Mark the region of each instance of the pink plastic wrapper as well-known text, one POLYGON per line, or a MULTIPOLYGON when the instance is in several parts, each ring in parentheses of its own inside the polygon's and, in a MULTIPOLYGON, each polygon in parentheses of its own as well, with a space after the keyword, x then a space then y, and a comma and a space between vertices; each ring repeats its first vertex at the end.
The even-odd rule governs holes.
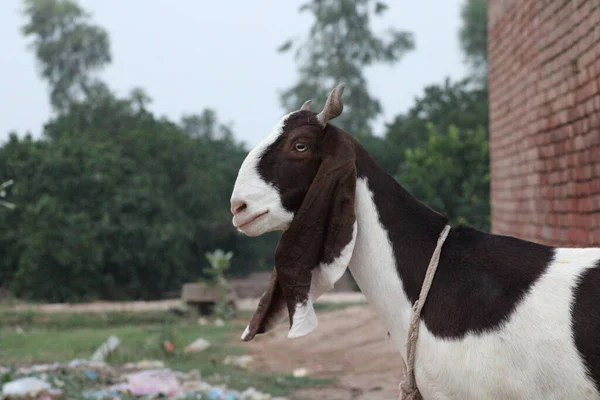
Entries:
POLYGON ((127 383, 116 385, 110 388, 111 390, 124 391, 128 391, 135 395, 162 394, 172 397, 179 393, 181 386, 176 376, 171 370, 165 369, 159 370, 146 370, 127 375, 127 383))

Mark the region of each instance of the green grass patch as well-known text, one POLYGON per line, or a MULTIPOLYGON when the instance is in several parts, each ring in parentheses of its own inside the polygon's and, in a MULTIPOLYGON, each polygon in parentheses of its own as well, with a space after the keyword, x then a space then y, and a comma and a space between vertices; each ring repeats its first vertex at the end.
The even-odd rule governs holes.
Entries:
MULTIPOLYGON (((282 374, 266 374, 254 373, 222 362, 229 355, 243 355, 247 349, 238 338, 250 318, 250 313, 244 313, 220 327, 213 324, 201 325, 194 319, 180 317, 168 312, 120 312, 98 313, 37 313, 29 311, 0 311, 0 364, 7 366, 17 366, 56 362, 67 362, 74 359, 89 358, 98 347, 111 335, 119 336, 122 344, 105 360, 110 364, 118 366, 143 360, 162 360, 167 367, 180 371, 199 370, 203 380, 216 384, 223 383, 232 388, 241 390, 251 386, 274 395, 286 395, 295 389, 329 384, 333 381, 329 379, 299 378, 282 374), (184 348, 200 336, 211 342, 211 347, 203 352, 184 354, 184 348), (163 345, 165 339, 175 344, 176 348, 171 354, 165 351, 163 345)), ((70 396, 74 396, 85 387, 86 377, 69 376, 73 389, 69 389, 70 396)))

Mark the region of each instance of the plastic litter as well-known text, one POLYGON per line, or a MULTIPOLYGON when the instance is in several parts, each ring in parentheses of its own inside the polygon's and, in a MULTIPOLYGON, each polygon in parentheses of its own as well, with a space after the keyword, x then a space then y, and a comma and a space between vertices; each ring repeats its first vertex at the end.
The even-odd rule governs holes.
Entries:
POLYGON ((86 372, 85 373, 88 378, 92 380, 96 380, 98 378, 98 374, 94 371, 90 370, 86 370, 86 372))
POLYGON ((134 363, 127 363, 124 367, 128 369, 161 369, 165 367, 165 365, 163 361, 157 360, 141 360, 141 361, 134 363))
POLYGON ((240 400, 272 400, 272 396, 269 394, 264 393, 257 391, 255 388, 251 387, 243 391, 240 395, 240 400))
POLYGON ((181 389, 180 384, 173 371, 166 369, 162 369, 158 370, 146 370, 127 375, 127 381, 126 385, 120 385, 114 386, 108 389, 115 390, 126 390, 135 395, 162 394, 170 397, 178 393, 181 389))
POLYGON ((176 349, 176 345, 170 341, 169 340, 165 340, 163 343, 163 347, 164 349, 167 353, 171 353, 176 349))
POLYGON ((224 396, 224 392, 223 389, 219 388, 212 388, 207 394, 208 399, 211 400, 222 400, 224 396))
POLYGON ((293 371, 293 376, 296 378, 304 377, 307 376, 308 372, 309 371, 305 368, 298 368, 293 371))
POLYGON ((115 335, 111 335, 95 352, 90 359, 92 361, 104 361, 107 356, 118 347, 120 343, 120 339, 115 335))
POLYGON ((220 318, 219 318, 215 320, 215 326, 221 327, 225 326, 225 322, 220 318))
POLYGON ((84 398, 89 399, 98 400, 111 399, 111 400, 115 398, 119 399, 121 394, 119 391, 113 390, 101 389, 103 390, 85 390, 82 394, 84 398))
MULTIPOLYGON (((114 368, 103 362, 96 362, 85 360, 74 360, 67 363, 59 363, 39 365, 20 370, 27 373, 31 376, 22 376, 15 370, 7 369, 7 373, 20 378, 5 384, 2 388, 4 396, 0 395, 0 400, 9 395, 11 399, 21 397, 43 400, 60 400, 73 398, 91 400, 123 400, 127 399, 152 400, 276 400, 270 394, 262 393, 251 387, 243 391, 232 390, 222 384, 210 383, 201 379, 201 374, 197 369, 186 372, 176 371, 166 368, 141 369, 127 374, 123 368, 114 368), (70 373, 77 372, 88 381, 87 388, 82 388, 76 393, 69 392, 74 389, 65 383, 70 373), (103 381, 103 386, 97 387, 103 381)), ((129 363, 130 368, 161 365, 163 361, 143 360, 136 363, 129 363)), ((216 382, 226 382, 230 377, 214 374, 210 377, 216 382)), ((250 361, 252 357, 229 357, 240 365, 240 360, 250 361)), ((277 400, 287 400, 282 397, 277 400)))
POLYGON ((4 384, 2 388, 2 393, 4 397, 11 396, 36 396, 42 392, 47 391, 52 389, 51 385, 47 382, 35 377, 25 377, 4 384))
POLYGON ((232 365, 238 367, 238 368, 247 369, 252 361, 253 361, 253 357, 249 355, 244 355, 242 356, 228 356, 224 359, 223 363, 226 365, 232 365))
POLYGON ((211 347, 211 343, 207 340, 203 338, 199 338, 184 348, 184 353, 197 352, 201 352, 206 350, 211 347))
POLYGON ((107 364, 103 361, 94 361, 88 360, 77 359, 70 361, 67 365, 67 367, 72 369, 76 368, 81 367, 92 369, 104 369, 108 368, 108 364, 107 364))

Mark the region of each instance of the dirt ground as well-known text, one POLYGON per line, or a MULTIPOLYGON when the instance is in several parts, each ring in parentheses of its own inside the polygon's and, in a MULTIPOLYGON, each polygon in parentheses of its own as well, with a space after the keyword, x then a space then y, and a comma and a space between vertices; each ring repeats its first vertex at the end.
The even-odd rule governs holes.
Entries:
POLYGON ((294 339, 287 339, 288 324, 283 323, 271 333, 256 336, 254 340, 246 344, 254 356, 253 368, 260 371, 291 373, 294 369, 306 368, 310 377, 338 377, 337 383, 328 387, 298 391, 293 397, 294 400, 311 400, 315 399, 330 400, 396 400, 398 396, 398 385, 403 375, 402 361, 393 343, 388 339, 382 323, 369 305, 359 305, 332 312, 318 314, 320 323, 315 331, 305 337, 294 339))

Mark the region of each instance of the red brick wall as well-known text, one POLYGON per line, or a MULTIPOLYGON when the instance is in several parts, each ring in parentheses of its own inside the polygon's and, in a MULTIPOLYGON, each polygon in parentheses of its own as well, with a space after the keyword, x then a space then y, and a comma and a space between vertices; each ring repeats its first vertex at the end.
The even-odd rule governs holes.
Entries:
POLYGON ((488 12, 488 36, 490 99, 490 134, 492 209, 492 230, 496 233, 505 234, 553 245, 575 247, 600 245, 600 0, 490 0, 488 12))

